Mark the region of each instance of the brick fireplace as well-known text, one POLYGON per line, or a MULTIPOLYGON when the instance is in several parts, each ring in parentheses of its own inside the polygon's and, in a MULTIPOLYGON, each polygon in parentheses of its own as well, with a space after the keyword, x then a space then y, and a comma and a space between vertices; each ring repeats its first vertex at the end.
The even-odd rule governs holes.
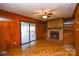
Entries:
POLYGON ((47 22, 47 39, 50 40, 55 40, 62 41, 63 39, 63 19, 61 18, 57 19, 49 20, 47 22))
POLYGON ((63 38, 63 29, 48 29, 48 34, 47 32, 48 39, 53 40, 61 40, 62 42, 63 38))

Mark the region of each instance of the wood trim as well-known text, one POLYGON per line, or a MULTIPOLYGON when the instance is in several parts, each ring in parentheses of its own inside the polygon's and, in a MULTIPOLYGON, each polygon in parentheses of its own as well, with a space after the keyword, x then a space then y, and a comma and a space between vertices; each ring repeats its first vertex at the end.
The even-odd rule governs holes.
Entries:
POLYGON ((75 9, 73 13, 72 18, 74 18, 75 13, 77 10, 79 3, 77 3, 75 9))
POLYGON ((20 29, 20 35, 19 33, 20 37, 20 48, 22 48, 21 43, 21 23, 20 21, 20 25, 19 29, 20 27, 19 31, 20 29))

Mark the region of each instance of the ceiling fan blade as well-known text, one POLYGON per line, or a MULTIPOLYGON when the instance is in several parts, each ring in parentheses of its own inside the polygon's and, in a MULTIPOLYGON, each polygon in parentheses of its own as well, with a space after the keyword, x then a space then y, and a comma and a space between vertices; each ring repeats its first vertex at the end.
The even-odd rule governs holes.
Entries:
POLYGON ((58 17, 55 15, 47 15, 48 18, 54 17, 58 17))
POLYGON ((47 17, 50 18, 48 17, 52 17, 48 15, 47 17))
POLYGON ((48 15, 52 15, 54 13, 48 13, 48 15))

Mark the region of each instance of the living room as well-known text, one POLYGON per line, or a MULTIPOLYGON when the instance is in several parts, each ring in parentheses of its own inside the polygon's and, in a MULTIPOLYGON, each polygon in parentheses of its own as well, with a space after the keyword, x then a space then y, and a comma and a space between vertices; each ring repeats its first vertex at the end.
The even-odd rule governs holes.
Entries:
POLYGON ((78 56, 79 54, 79 42, 78 44, 79 40, 78 38, 79 32, 79 4, 77 3, 0 3, 0 55, 5 56, 78 56))

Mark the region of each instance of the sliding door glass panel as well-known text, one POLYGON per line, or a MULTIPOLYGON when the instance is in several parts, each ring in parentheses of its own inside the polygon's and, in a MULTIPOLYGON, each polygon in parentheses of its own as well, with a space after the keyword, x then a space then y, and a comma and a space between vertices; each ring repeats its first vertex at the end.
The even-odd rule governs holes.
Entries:
POLYGON ((36 25, 32 23, 30 23, 30 41, 36 40, 36 25))
POLYGON ((21 22, 21 44, 24 44, 29 42, 29 23, 25 22, 21 22))

